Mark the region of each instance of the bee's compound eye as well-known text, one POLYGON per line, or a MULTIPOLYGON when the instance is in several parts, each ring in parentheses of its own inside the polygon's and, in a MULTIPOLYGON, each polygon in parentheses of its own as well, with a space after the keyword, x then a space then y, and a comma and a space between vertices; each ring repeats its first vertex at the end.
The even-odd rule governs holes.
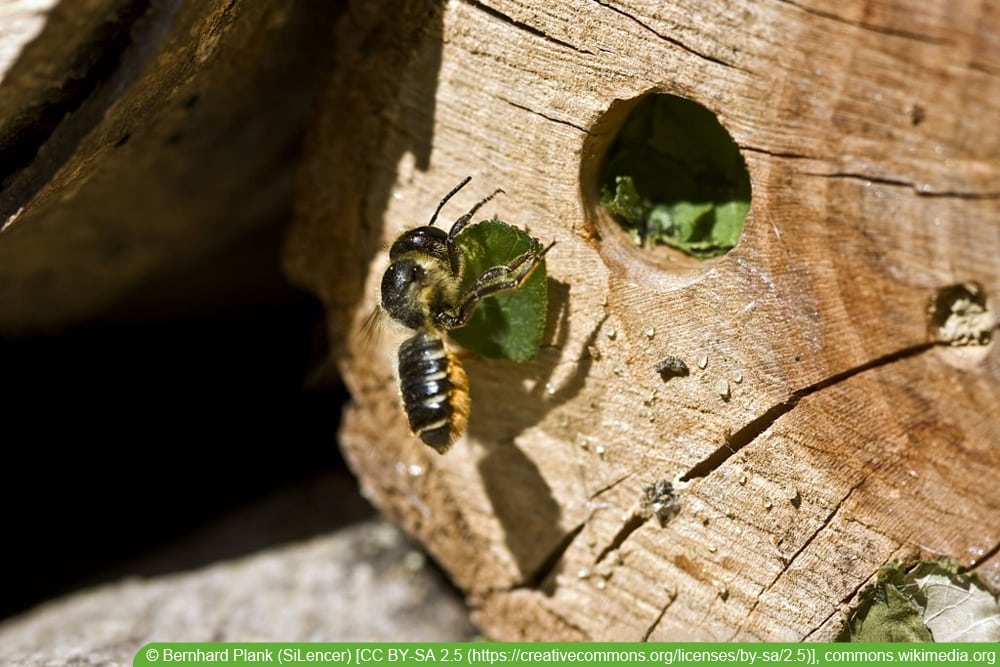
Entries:
POLYGON ((384 309, 391 318, 413 329, 419 328, 423 325, 426 315, 424 306, 416 297, 425 279, 425 269, 415 261, 408 259, 404 259, 391 264, 384 274, 381 287, 381 302, 384 309))
POLYGON ((422 283, 425 276, 425 270, 417 263, 410 260, 401 260, 390 265, 383 276, 382 287, 383 297, 388 293, 396 293, 401 295, 407 291, 412 285, 422 283))

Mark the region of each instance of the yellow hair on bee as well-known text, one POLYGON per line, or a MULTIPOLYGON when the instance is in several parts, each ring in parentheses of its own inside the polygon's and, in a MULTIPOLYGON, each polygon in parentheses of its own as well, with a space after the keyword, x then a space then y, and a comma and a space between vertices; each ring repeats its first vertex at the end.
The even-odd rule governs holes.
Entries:
POLYGON ((453 412, 449 432, 449 446, 465 432, 471 408, 471 401, 467 374, 455 354, 448 353, 449 365, 448 377, 453 386, 449 399, 453 412))

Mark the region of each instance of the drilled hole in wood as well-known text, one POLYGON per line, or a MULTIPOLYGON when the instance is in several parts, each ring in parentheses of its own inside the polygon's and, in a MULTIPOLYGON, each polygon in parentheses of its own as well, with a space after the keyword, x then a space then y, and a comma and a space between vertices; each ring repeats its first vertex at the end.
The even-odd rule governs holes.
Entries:
POLYGON ((601 240, 602 252, 608 262, 640 279, 652 269, 665 274, 660 281, 700 275, 736 245, 743 232, 744 221, 750 205, 751 190, 749 174, 735 142, 711 111, 694 101, 670 94, 648 93, 631 100, 616 101, 594 127, 583 150, 584 161, 581 167, 582 188, 592 233, 601 240))

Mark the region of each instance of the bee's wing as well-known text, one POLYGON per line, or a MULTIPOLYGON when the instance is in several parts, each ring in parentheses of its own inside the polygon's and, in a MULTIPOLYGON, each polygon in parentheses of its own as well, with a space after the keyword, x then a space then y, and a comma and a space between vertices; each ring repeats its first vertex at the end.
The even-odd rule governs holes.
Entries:
POLYGON ((369 353, 379 346, 385 327, 385 317, 384 312, 380 306, 376 305, 365 319, 361 326, 356 333, 355 338, 357 350, 362 353, 369 353))
MULTIPOLYGON (((358 357, 370 356, 380 343, 385 326, 384 315, 381 308, 376 305, 371 312, 366 316, 360 326, 347 336, 347 341, 337 341, 346 345, 348 353, 358 357)), ((335 362, 336 354, 331 354, 324 341, 324 350, 316 360, 310 363, 305 384, 307 388, 328 387, 342 382, 335 362)))

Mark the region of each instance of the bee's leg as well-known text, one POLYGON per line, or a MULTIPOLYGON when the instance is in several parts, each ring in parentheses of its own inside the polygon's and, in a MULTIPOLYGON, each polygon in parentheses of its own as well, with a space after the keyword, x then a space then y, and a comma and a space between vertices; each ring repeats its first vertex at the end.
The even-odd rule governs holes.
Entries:
POLYGON ((461 259, 455 243, 455 239, 462 230, 471 220, 473 215, 484 205, 497 195, 505 191, 499 188, 472 207, 469 211, 457 220, 450 229, 447 240, 447 247, 450 269, 453 276, 458 276, 461 266, 461 259))
POLYGON ((448 328, 456 328, 465 324, 471 316, 478 302, 482 299, 502 292, 516 290, 523 286, 548 251, 554 244, 554 242, 539 251, 540 244, 512 260, 509 264, 492 267, 482 274, 466 291, 455 310, 441 314, 440 323, 448 328))

